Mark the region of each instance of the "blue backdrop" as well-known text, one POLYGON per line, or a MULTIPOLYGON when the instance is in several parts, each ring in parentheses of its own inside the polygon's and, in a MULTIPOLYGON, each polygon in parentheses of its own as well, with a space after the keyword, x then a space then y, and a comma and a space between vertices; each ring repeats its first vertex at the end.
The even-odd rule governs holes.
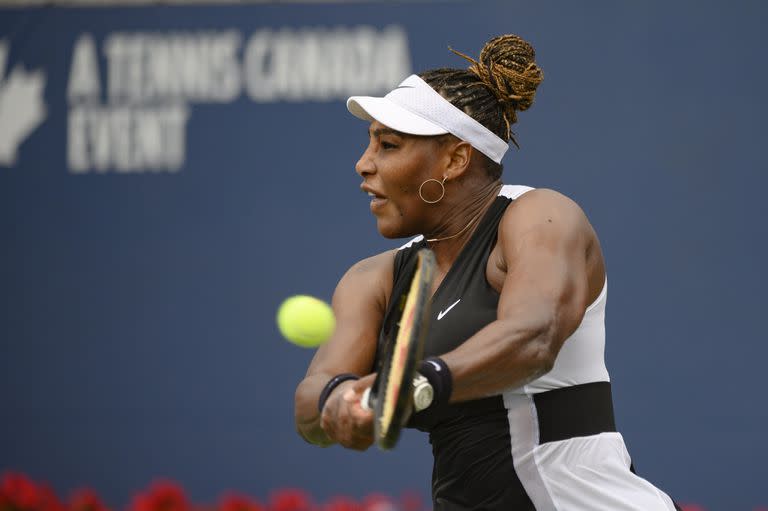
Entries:
POLYGON ((87 483, 116 507, 158 475, 179 480, 197 500, 209 501, 228 487, 264 496, 276 487, 301 486, 318 496, 414 490, 428 496, 431 458, 426 436, 410 431, 396 451, 357 453, 306 446, 294 432, 291 401, 313 352, 282 342, 273 321, 277 305, 286 296, 301 292, 329 299, 340 276, 355 261, 396 244, 378 235, 353 167, 366 142, 366 125, 347 114, 342 101, 349 93, 379 93, 412 71, 465 64, 447 46, 475 55, 490 36, 513 31, 534 42, 545 77, 532 110, 522 113, 516 130, 522 149, 505 156, 505 182, 560 189, 584 206, 602 240, 610 281, 607 360, 613 379, 617 419, 639 472, 682 502, 696 502, 710 510, 749 510, 768 503, 765 387, 766 241, 766 62, 768 7, 757 0, 661 2, 454 2, 105 8, 0 9, 0 469, 21 470, 64 491, 87 483))

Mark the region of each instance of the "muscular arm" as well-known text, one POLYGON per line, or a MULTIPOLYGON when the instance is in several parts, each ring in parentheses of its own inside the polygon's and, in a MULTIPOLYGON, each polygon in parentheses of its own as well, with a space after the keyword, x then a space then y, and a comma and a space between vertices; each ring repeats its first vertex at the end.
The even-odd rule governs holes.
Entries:
POLYGON ((537 190, 528 193, 510 205, 501 222, 498 241, 500 252, 498 269, 503 278, 496 321, 488 325, 456 349, 442 356, 454 375, 452 401, 461 401, 488 396, 507 388, 522 385, 550 371, 565 340, 573 333, 580 323, 589 300, 595 293, 594 289, 604 281, 604 268, 594 232, 581 209, 566 197, 548 190, 537 190))
MULTIPOLYGON (((322 426, 318 405, 319 395, 326 384, 333 376, 343 373, 352 373, 360 376, 369 374, 372 370, 378 336, 392 284, 394 252, 386 252, 357 263, 342 277, 334 293, 332 305, 336 318, 336 328, 330 340, 319 348, 310 364, 305 377, 298 386, 295 395, 295 421, 298 433, 308 442, 324 446, 334 443, 322 426)), ((331 393, 336 400, 352 382, 345 382, 331 393)))

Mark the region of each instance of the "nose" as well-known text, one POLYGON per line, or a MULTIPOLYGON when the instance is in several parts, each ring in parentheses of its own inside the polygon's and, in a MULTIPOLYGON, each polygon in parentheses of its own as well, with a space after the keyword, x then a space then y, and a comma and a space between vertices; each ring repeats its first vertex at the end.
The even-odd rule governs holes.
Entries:
POLYGON ((369 143, 365 150, 357 162, 355 166, 355 170, 359 175, 364 177, 375 172, 375 166, 373 162, 372 155, 372 148, 371 150, 372 143, 369 143))

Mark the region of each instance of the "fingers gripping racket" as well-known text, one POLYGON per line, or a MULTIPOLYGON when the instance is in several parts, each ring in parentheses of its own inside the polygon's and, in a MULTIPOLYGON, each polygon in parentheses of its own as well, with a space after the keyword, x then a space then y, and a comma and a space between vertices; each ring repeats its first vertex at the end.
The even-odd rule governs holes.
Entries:
MULTIPOLYGON (((428 249, 421 249, 417 255, 417 262, 413 270, 410 286, 407 286, 401 296, 394 296, 392 300, 397 300, 399 314, 394 314, 395 324, 385 352, 381 358, 381 362, 373 385, 362 399, 363 404, 374 410, 374 441, 382 449, 391 449, 396 445, 402 428, 407 421, 414 407, 414 384, 418 385, 420 390, 431 391, 424 388, 425 379, 419 375, 416 370, 422 358, 424 342, 429 325, 431 293, 436 267, 435 255, 428 249)), ((421 408, 417 402, 416 409, 421 408)))

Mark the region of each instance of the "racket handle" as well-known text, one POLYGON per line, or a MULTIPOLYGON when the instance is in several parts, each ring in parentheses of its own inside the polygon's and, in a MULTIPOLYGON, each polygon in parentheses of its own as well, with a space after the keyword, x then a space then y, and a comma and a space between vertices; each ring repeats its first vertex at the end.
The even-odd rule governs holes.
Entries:
POLYGON ((367 411, 372 409, 373 405, 371 397, 371 386, 365 389, 360 402, 360 407, 367 411))
POLYGON ((427 379, 427 378, 418 373, 417 373, 413 380, 413 395, 414 411, 418 412, 425 409, 431 405, 434 395, 434 391, 432 386, 427 379))
MULTIPOLYGON (((417 373, 413 380, 413 395, 414 411, 418 412, 423 410, 430 406, 433 400, 434 394, 433 387, 425 377, 417 373)), ((360 405, 364 410, 372 410, 375 405, 371 392, 371 388, 366 388, 361 398, 360 405)))

